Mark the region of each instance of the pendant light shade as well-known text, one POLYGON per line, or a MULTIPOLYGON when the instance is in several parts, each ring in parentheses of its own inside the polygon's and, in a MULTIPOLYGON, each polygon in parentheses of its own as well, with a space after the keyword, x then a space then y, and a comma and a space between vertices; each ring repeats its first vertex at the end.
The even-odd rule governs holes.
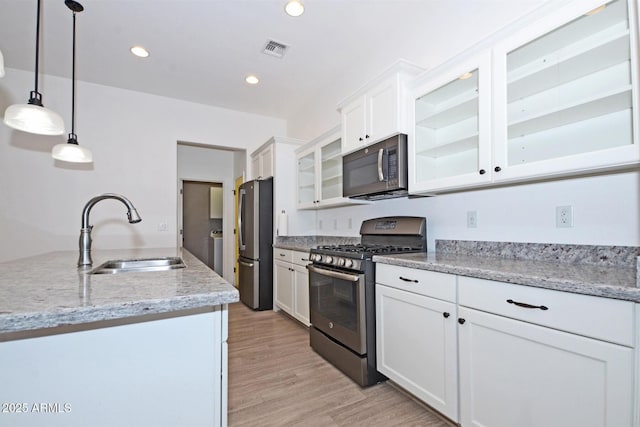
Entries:
POLYGON ((79 3, 73 0, 65 0, 65 4, 73 13, 73 31, 72 54, 72 129, 68 137, 67 143, 59 144, 55 145, 52 150, 52 157, 58 160, 76 163, 89 163, 93 161, 91 151, 86 148, 79 146, 75 132, 75 68, 76 46, 76 12, 80 12, 84 10, 83 6, 79 3))
POLYGON ((15 104, 10 106, 5 110, 4 123, 8 126, 17 130, 36 134, 47 135, 62 135, 64 132, 64 123, 60 115, 44 107, 42 103, 42 96, 38 91, 38 73, 39 51, 40 0, 38 0, 37 5, 36 40, 35 83, 35 89, 31 91, 30 98, 27 104, 15 104))

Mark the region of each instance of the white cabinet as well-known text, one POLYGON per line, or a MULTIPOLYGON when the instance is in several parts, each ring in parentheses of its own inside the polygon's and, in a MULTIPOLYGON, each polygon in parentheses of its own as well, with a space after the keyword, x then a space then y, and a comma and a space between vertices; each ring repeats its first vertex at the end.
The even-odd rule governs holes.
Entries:
POLYGON ((612 340, 633 344, 633 303, 578 295, 464 277, 459 277, 458 319, 460 378, 460 421, 463 426, 509 427, 514 426, 631 426, 633 417, 633 388, 634 352, 631 347, 589 337, 612 334, 612 340))
MULTIPOLYGON (((629 6, 626 0, 609 1, 576 1, 532 26, 525 28, 498 44, 494 49, 495 115, 495 142, 494 163, 499 172, 494 175, 497 181, 570 174, 580 172, 613 168, 634 164, 640 161, 637 118, 638 112, 638 52, 636 23, 629 19, 629 6)), ((637 2, 631 1, 631 6, 637 7, 637 2)))
POLYGON ((408 133, 408 123, 406 109, 406 81, 424 70, 405 61, 400 60, 356 93, 340 102, 338 106, 342 120, 342 154, 346 154, 360 148, 378 141, 397 132, 408 133))
POLYGON ((307 326, 309 326, 309 300, 308 273, 305 266, 309 263, 308 252, 295 251, 283 249, 274 248, 274 304, 276 308, 284 311, 307 326))
POLYGON ((466 188, 491 181, 492 173, 491 108, 491 51, 486 51, 452 64, 438 74, 431 74, 416 81, 411 91, 412 99, 411 119, 415 126, 414 132, 410 132, 408 141, 409 159, 409 187, 412 192, 428 193, 443 189, 466 188))
MULTIPOLYGON (((256 169, 253 169, 254 177, 261 176, 265 177, 273 176, 273 216, 274 222, 273 226, 274 234, 274 239, 279 231, 278 222, 281 213, 288 213, 293 212, 296 208, 296 199, 292 196, 296 191, 295 163, 296 159, 296 150, 303 145, 304 141, 296 139, 284 137, 272 137, 266 142, 251 154, 253 168, 258 167, 263 169, 258 169, 259 173, 256 173, 256 169), (263 165, 259 167, 254 164, 263 165)), ((297 223, 288 223, 288 232, 295 233, 297 230, 297 223)))
POLYGON ((267 178, 274 175, 274 144, 270 143, 263 146, 251 155, 252 173, 252 179, 263 178, 267 178))
POLYGON ((210 189, 210 219, 221 219, 223 216, 223 195, 222 186, 211 186, 210 189))
POLYGON ((409 108, 413 130, 409 137, 409 192, 416 194, 427 194, 482 186, 566 176, 632 167, 640 163, 638 77, 637 2, 624 0, 585 0, 572 2, 548 11, 545 16, 531 15, 484 41, 474 48, 416 78, 410 85, 409 108))
POLYGON ((297 150, 297 209, 309 209, 326 208, 365 202, 353 200, 342 196, 342 159, 340 129, 336 127, 297 150))
POLYGON ((456 332, 456 280, 455 276, 440 273, 409 269, 402 267, 376 264, 376 317, 377 367, 379 371, 423 401, 454 421, 458 420, 457 353, 456 332))
POLYGON ((0 403, 16 405, 0 413, 0 426, 111 426, 124 425, 147 426, 227 426, 227 309, 226 305, 213 307, 207 312, 139 322, 106 327, 40 336, 0 343, 0 403))

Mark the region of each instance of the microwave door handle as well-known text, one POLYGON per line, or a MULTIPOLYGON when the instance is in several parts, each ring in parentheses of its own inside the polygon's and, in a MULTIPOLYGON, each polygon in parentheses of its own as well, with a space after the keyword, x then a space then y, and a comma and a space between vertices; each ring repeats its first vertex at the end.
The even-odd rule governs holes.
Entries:
POLYGON ((378 169, 378 176, 380 182, 384 181, 383 164, 383 158, 384 150, 382 147, 378 152, 378 159, 377 163, 378 169))

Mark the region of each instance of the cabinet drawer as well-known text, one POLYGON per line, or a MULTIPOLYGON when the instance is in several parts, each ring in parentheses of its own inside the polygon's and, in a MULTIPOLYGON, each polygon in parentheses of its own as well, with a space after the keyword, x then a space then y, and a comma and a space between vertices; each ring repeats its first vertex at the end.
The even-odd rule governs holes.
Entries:
POLYGON ((293 251, 285 249, 275 248, 274 247, 274 252, 273 257, 274 261, 279 260, 285 262, 292 263, 293 261, 293 251))
POLYGON ((292 252, 292 262, 295 264, 305 266, 310 263, 309 256, 309 252, 293 251, 292 252))
POLYGON ((449 274, 397 266, 377 263, 376 266, 376 282, 398 289, 404 290, 422 295, 440 299, 452 302, 456 302, 456 276, 449 274))
POLYGON ((633 303, 631 302, 511 284, 468 277, 458 277, 458 304, 464 306, 573 333, 623 345, 633 348, 633 303), (520 306, 515 303, 526 304, 533 307, 520 306))

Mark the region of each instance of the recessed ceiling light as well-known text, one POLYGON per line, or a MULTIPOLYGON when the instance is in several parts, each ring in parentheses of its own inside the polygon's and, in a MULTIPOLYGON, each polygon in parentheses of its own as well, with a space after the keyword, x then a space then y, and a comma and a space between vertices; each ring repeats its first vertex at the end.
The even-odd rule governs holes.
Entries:
POLYGON ((257 76, 253 75, 247 75, 245 79, 246 83, 253 85, 255 85, 259 83, 259 80, 257 76))
POLYGON ((131 53, 138 57, 145 58, 149 56, 149 53, 144 47, 140 46, 134 46, 130 48, 131 53))
POLYGON ((287 14, 293 17, 297 17, 303 14, 304 12, 304 6, 301 1, 297 0, 289 0, 285 6, 285 10, 287 14))
POLYGON ((472 77, 473 73, 471 72, 467 72, 463 74, 458 78, 461 80, 465 80, 471 77, 472 77))

